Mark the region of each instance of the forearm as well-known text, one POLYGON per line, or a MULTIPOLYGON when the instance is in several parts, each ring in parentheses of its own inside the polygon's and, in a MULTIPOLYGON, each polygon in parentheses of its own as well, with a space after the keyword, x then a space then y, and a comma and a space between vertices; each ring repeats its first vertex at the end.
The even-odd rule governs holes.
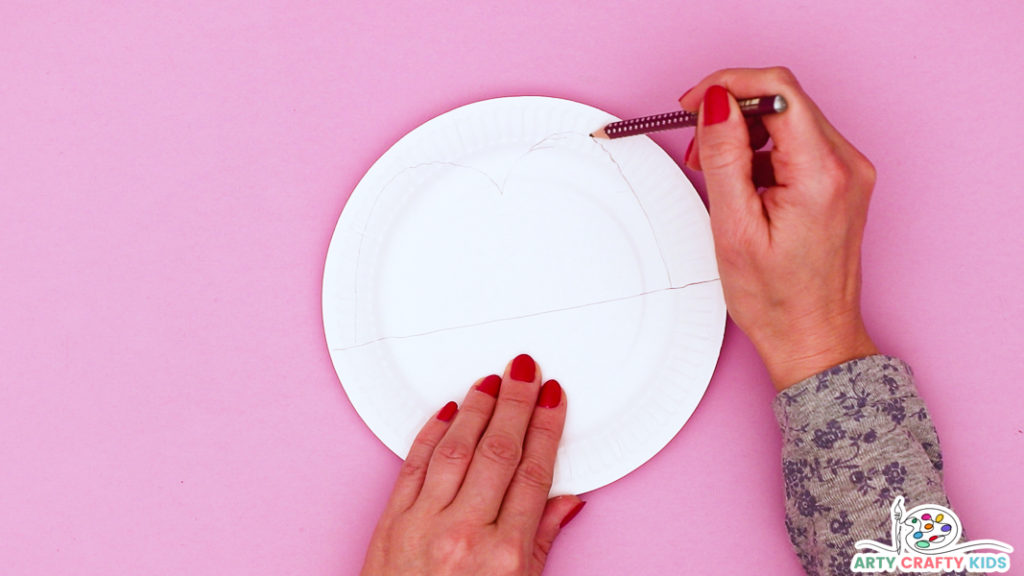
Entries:
POLYGON ((773 406, 783 435, 783 466, 785 481, 787 528, 795 548, 808 574, 848 574, 857 540, 870 539, 888 543, 890 539, 890 508, 896 496, 903 495, 907 508, 926 503, 949 506, 942 482, 942 458, 938 438, 924 403, 917 394, 909 366, 896 358, 875 355, 842 364, 798 383, 779 393, 773 406))

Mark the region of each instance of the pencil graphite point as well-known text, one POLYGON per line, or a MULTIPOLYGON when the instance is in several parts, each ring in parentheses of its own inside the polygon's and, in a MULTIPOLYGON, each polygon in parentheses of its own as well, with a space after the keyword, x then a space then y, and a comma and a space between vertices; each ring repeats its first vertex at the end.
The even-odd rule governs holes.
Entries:
POLYGON ((608 139, 607 133, 605 131, 603 127, 591 133, 589 137, 600 139, 608 139))

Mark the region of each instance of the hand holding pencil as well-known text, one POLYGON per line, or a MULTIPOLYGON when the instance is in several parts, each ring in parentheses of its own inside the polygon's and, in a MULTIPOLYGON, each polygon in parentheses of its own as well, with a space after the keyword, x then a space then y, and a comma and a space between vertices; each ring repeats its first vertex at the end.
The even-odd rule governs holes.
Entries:
MULTIPOLYGON (((602 139, 612 139, 677 128, 696 126, 698 117, 697 113, 684 110, 613 122, 591 133, 591 137, 602 139)), ((787 105, 785 99, 779 95, 738 100, 738 104, 741 112, 745 117, 755 117, 767 114, 784 112, 787 105)))
POLYGON ((689 168, 704 173, 720 274, 730 315, 756 346, 777 389, 781 389, 841 362, 878 353, 865 328, 860 311, 860 246, 875 174, 873 165, 832 127, 787 69, 726 69, 708 76, 679 100, 683 109, 698 113, 697 131, 684 161, 689 168), (751 145, 751 132, 737 100, 765 94, 780 94, 788 104, 786 112, 758 116, 774 143, 772 151, 755 151, 751 145))

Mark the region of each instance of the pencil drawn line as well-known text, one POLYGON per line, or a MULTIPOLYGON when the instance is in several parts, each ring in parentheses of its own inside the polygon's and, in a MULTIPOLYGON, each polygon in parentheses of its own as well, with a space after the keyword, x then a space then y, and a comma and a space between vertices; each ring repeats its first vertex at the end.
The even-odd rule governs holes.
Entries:
POLYGON ((693 286, 707 284, 721 280, 717 278, 693 282, 682 285, 647 291, 631 295, 611 298, 587 303, 519 315, 429 330, 405 335, 385 336, 361 343, 343 347, 331 348, 331 351, 338 352, 351 350, 386 341, 403 340, 463 329, 472 328, 493 324, 514 321, 557 313, 576 310, 594 306, 625 301, 660 293, 681 290, 693 286))
POLYGON ((502 194, 507 184, 508 179, 516 165, 535 151, 554 148, 556 146, 541 146, 547 141, 574 135, 581 135, 577 133, 576 132, 559 132, 548 135, 533 144, 521 155, 509 164, 509 169, 506 173, 501 185, 500 190, 502 194))
MULTIPOLYGON (((622 167, 607 148, 588 135, 570 131, 563 131, 550 134, 533 143, 525 152, 509 164, 509 168, 500 184, 488 173, 474 166, 447 161, 428 161, 402 168, 387 180, 376 195, 368 210, 363 230, 358 232, 360 237, 355 256, 355 266, 352 290, 354 302, 359 300, 359 275, 362 259, 362 253, 366 238, 366 229, 372 221, 372 217, 379 202, 398 178, 409 172, 422 168, 434 166, 445 166, 468 169, 481 175, 491 184, 500 196, 504 196, 505 187, 510 175, 521 161, 536 151, 555 148, 557 145, 542 146, 547 142, 573 136, 579 136, 600 148, 612 163, 636 202, 647 223, 664 270, 667 283, 672 284, 671 272, 660 243, 651 218, 639 195, 627 177, 622 167)), ((352 321, 353 339, 358 338, 358 313, 352 321)))
POLYGON ((671 275, 668 264, 666 260, 649 214, 638 194, 626 176, 620 164, 615 159, 605 146, 596 140, 590 139, 607 155, 609 159, 618 171, 620 176, 632 194, 645 218, 652 235, 665 271, 668 282, 671 283, 671 275))
MULTIPOLYGON (((389 178, 376 195, 368 210, 363 229, 359 233, 360 237, 355 256, 355 269, 353 277, 353 301, 358 301, 359 275, 362 260, 361 255, 365 243, 367 226, 372 222, 372 217, 380 200, 399 177, 415 170, 431 166, 447 166, 468 169, 478 173, 488 180, 498 192, 499 196, 503 196, 503 188, 488 173, 473 166, 445 161, 427 161, 410 166, 404 167, 389 178)), ((353 320, 353 339, 358 336, 358 315, 354 315, 353 320)))

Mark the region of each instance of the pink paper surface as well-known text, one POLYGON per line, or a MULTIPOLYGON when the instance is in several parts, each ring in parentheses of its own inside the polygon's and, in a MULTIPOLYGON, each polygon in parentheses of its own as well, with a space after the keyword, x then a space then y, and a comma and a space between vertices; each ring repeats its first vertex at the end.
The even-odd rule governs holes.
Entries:
MULTIPOLYGON (((1024 110, 1013 98, 1024 90, 1021 4, 948 2, 859 3, 641 2, 452 3, 427 1, 315 4, 287 2, 6 3, 0 10, 0 364, 0 571, 6 574, 354 574, 400 462, 361 423, 336 379, 322 336, 320 286, 327 243, 346 198, 369 165, 402 134, 438 113, 481 98, 534 93, 578 100, 626 117, 673 110, 675 98, 708 72, 726 66, 789 65, 834 124, 876 164, 879 174, 865 245, 864 310, 879 347, 912 363, 943 442, 947 491, 972 538, 997 538, 1024 547, 1024 525, 1017 516, 1024 491, 1024 298, 1022 173, 1024 110)), ((780 441, 770 409, 772 389, 748 339, 730 324, 716 377, 692 420, 663 452, 627 478, 586 496, 590 504, 555 543, 549 574, 800 573, 783 525, 780 441)), ((682 130, 654 136, 679 161, 691 132, 682 130)))

